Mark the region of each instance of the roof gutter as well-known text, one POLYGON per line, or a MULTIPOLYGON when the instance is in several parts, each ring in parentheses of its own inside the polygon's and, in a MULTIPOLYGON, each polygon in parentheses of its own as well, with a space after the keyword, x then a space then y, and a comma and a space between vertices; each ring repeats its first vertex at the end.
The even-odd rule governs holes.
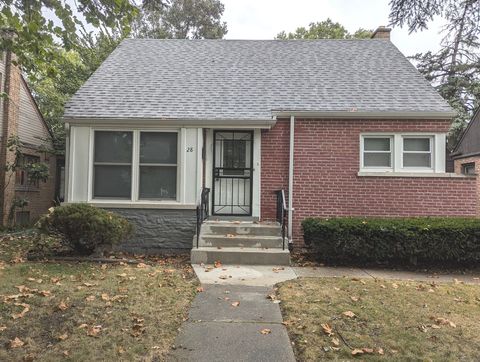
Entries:
POLYGON ((193 127, 212 128, 216 127, 229 128, 250 128, 271 129, 276 123, 276 118, 264 119, 192 119, 170 118, 133 118, 81 117, 64 117, 64 121, 72 125, 99 126, 122 126, 126 125, 130 126, 134 125, 143 126, 148 126, 193 127))
POLYGON ((448 120, 455 117, 456 113, 452 112, 393 112, 389 111, 381 112, 366 112, 353 110, 349 111, 312 111, 290 110, 272 110, 272 116, 279 118, 287 118, 293 115, 294 116, 300 118, 312 118, 335 119, 397 119, 395 120, 404 119, 444 119, 448 120))

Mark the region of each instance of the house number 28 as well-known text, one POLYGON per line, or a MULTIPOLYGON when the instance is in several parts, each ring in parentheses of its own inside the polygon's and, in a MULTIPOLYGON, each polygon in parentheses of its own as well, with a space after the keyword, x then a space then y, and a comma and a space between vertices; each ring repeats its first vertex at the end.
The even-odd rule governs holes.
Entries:
POLYGON ((193 147, 187 147, 186 150, 186 152, 193 152, 193 147))

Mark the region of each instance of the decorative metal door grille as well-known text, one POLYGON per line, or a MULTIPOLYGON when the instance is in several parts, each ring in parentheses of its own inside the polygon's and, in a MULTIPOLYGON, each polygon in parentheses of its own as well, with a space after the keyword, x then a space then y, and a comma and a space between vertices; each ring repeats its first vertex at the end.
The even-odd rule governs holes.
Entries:
POLYGON ((253 155, 253 131, 214 131, 213 164, 212 211, 212 215, 230 215, 239 216, 252 214, 252 197, 253 155))

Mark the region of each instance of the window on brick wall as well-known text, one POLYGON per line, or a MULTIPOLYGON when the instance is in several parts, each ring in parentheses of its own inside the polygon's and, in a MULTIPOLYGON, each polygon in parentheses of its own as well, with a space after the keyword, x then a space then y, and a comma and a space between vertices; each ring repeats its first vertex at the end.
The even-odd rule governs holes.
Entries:
POLYGON ((474 175, 476 174, 475 167, 475 163, 473 162, 469 163, 462 164, 461 170, 462 174, 469 175, 474 175))
POLYGON ((40 162, 40 157, 31 155, 22 155, 18 163, 20 167, 16 171, 15 180, 15 184, 17 189, 24 189, 35 190, 39 188, 39 180, 32 181, 29 176, 27 171, 21 168, 29 164, 35 164, 40 162))
POLYGON ((419 133, 415 134, 411 133, 375 134, 362 134, 360 142, 360 171, 369 172, 432 172, 445 173, 445 158, 446 134, 423 134, 419 133))

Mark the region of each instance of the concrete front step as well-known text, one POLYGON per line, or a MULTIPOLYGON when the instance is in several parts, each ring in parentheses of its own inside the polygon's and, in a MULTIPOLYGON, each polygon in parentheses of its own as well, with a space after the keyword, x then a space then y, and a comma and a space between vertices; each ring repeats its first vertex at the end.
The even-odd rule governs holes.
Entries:
POLYGON ((290 254, 288 249, 270 249, 248 248, 226 247, 221 249, 210 247, 200 247, 191 249, 191 264, 211 264, 219 260, 222 264, 245 265, 290 265, 290 254))
POLYGON ((225 235, 240 235, 263 236, 281 236, 281 228, 279 224, 275 223, 267 223, 245 222, 207 221, 202 226, 202 234, 225 235))
MULTIPOLYGON (((199 242, 199 247, 212 247, 216 248, 221 247, 232 247, 263 248, 267 249, 278 248, 283 248, 283 239, 279 236, 266 236, 244 235, 236 235, 230 234, 230 236, 223 235, 205 234, 202 233, 199 242)), ((288 242, 285 246, 288 247, 288 242)))

